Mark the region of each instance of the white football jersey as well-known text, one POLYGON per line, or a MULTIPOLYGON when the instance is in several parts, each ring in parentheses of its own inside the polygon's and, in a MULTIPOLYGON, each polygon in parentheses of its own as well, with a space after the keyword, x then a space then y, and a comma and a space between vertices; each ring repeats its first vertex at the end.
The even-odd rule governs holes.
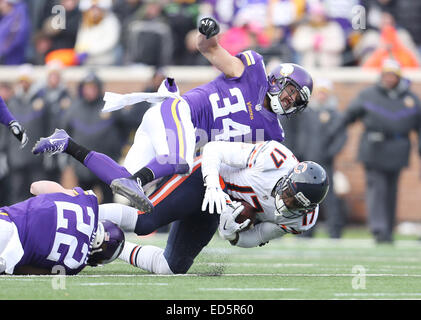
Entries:
POLYGON ((288 233, 298 234, 309 229, 315 225, 318 215, 319 207, 317 206, 315 210, 303 216, 295 218, 286 218, 276 212, 275 199, 271 194, 278 180, 289 173, 299 162, 294 155, 287 147, 276 141, 268 141, 253 145, 249 144, 243 144, 249 149, 242 153, 242 160, 243 164, 242 168, 224 164, 219 168, 219 173, 225 183, 228 193, 233 200, 238 199, 244 200, 256 208, 258 212, 256 222, 270 222, 275 224, 280 228, 280 232, 278 236, 288 233))

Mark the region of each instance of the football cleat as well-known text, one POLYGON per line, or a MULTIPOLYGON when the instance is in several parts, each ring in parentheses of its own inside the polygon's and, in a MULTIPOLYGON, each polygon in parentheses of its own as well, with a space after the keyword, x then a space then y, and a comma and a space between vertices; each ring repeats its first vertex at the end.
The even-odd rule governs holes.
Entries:
POLYGON ((63 152, 67 148, 68 142, 70 138, 66 131, 62 129, 56 129, 54 133, 50 137, 41 138, 35 145, 32 150, 33 154, 38 155, 36 154, 46 153, 52 155, 63 152))
POLYGON ((138 181, 130 178, 120 178, 112 180, 110 187, 115 194, 121 195, 130 200, 135 207, 140 210, 144 212, 151 212, 153 209, 153 204, 144 193, 143 189, 138 181))

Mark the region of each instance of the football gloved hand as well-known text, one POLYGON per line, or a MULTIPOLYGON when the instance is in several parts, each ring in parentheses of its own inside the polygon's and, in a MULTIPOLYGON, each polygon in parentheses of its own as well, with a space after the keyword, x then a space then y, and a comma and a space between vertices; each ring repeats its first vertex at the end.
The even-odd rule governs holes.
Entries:
POLYGON ((229 196, 222 190, 218 176, 209 175, 205 177, 205 182, 206 190, 203 202, 202 203, 202 211, 206 211, 207 206, 209 203, 209 213, 214 214, 214 206, 218 214, 219 214, 226 210, 227 206, 227 200, 230 201, 229 196))
POLYGON ((247 227, 252 220, 248 219, 241 223, 237 223, 235 220, 239 214, 243 211, 244 207, 240 202, 233 202, 229 203, 226 210, 221 213, 220 220, 218 230, 221 237, 226 240, 234 240, 236 237, 236 233, 241 231, 247 227))
POLYGON ((199 32, 206 36, 207 40, 208 39, 218 34, 220 30, 219 25, 216 20, 213 19, 209 17, 200 20, 199 25, 199 32))
POLYGON ((14 120, 9 123, 9 129, 12 133, 21 143, 21 148, 24 148, 28 141, 28 137, 26 133, 26 130, 22 127, 20 123, 15 120, 14 120))

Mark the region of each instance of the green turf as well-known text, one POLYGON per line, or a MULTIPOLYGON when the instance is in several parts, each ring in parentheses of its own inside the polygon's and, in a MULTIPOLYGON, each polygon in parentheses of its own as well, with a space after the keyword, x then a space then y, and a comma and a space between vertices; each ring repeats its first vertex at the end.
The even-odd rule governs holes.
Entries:
MULTIPOLYGON (((391 245, 376 245, 367 232, 351 230, 345 234, 343 239, 335 241, 326 238, 320 233, 313 239, 304 239, 292 236, 287 236, 262 247, 247 249, 233 247, 216 236, 197 259, 187 275, 171 276, 161 276, 153 275, 117 260, 111 264, 94 268, 87 267, 80 275, 62 278, 47 276, 0 276, 0 299, 44 299, 74 300, 103 299, 182 300, 186 299, 201 300, 220 300, 327 299, 421 299, 421 243, 414 238, 400 237, 391 245)), ((158 234, 142 239, 130 237, 130 240, 145 244, 165 245, 166 234, 158 234)))

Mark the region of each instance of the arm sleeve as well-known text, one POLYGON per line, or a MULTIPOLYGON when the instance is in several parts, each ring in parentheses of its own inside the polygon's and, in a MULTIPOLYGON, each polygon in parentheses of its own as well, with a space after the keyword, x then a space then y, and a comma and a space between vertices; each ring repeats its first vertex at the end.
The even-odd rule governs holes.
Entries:
POLYGON ((16 120, 14 116, 12 114, 7 107, 7 106, 2 97, 0 97, 0 123, 1 123, 6 126, 8 126, 11 121, 16 120))
POLYGON ((256 225, 251 229, 243 231, 239 233, 239 237, 237 242, 235 245, 239 247, 248 248, 255 247, 265 243, 273 239, 281 237, 287 233, 287 232, 283 230, 280 226, 274 223, 270 222, 263 222, 256 225))
POLYGON ((251 144, 236 142, 214 141, 206 144, 203 151, 202 160, 202 173, 204 178, 209 175, 219 175, 221 164, 225 164, 233 167, 240 168, 246 168, 249 157, 256 145, 251 144))
POLYGON ((126 205, 115 203, 108 203, 99 205, 99 220, 108 220, 116 224, 120 227, 127 232, 133 232, 136 226, 138 214, 138 210, 132 207, 126 205))

